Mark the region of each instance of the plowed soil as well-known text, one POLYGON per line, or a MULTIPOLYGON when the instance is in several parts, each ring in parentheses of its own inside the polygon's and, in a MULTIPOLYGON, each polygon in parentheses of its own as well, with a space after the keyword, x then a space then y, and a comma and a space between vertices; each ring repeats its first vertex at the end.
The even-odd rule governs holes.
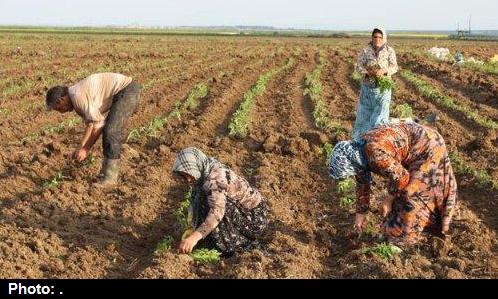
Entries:
MULTIPOLYGON (((312 104, 304 94, 304 77, 316 67, 318 54, 328 61, 321 78, 325 102, 333 119, 351 131, 359 95, 359 86, 350 79, 352 69, 348 61, 355 58, 366 40, 193 37, 50 36, 45 39, 30 34, 20 38, 8 34, 0 38, 0 52, 2 56, 0 158, 0 278, 435 278, 498 278, 498 248, 496 237, 498 226, 498 190, 478 185, 469 175, 458 175, 460 209, 447 240, 428 234, 425 241, 388 260, 361 251, 378 243, 377 236, 358 235, 353 229, 354 209, 340 208, 339 198, 319 150, 324 143, 337 141, 314 126, 312 104), (221 261, 218 265, 203 265, 175 252, 182 234, 173 213, 184 196, 185 188, 177 184, 169 174, 177 151, 190 146, 196 146, 226 164, 245 177, 270 200, 272 221, 262 247, 221 261), (155 117, 168 115, 197 83, 209 83, 209 94, 196 109, 168 122, 159 133, 125 145, 120 186, 108 193, 92 189, 101 160, 101 144, 94 148, 95 161, 85 165, 72 162, 70 158, 81 137, 82 125, 63 128, 60 133, 42 131, 76 116, 46 112, 43 105, 45 90, 55 84, 67 84, 94 72, 105 70, 126 73, 139 81, 144 88, 138 110, 130 121, 130 129, 146 125, 155 117), (229 138, 227 132, 228 124, 244 95, 263 73, 286 64, 292 56, 296 62, 270 80, 264 94, 258 97, 252 113, 248 137, 242 139, 229 138), (155 254, 156 245, 167 235, 174 236, 174 249, 155 254), (64 175, 62 182, 53 188, 44 188, 42 184, 60 171, 64 175), (20 139, 38 132, 35 138, 25 143, 20 139), (53 47, 54 40, 64 46, 53 47)), ((498 180, 498 142, 496 130, 485 129, 458 114, 448 111, 423 96, 398 76, 392 105, 408 103, 420 118, 436 111, 438 118, 437 128, 444 137, 450 150, 459 153, 471 167, 484 170, 498 180)), ((498 120, 497 77, 450 66, 406 53, 398 56, 400 66, 411 70, 461 103, 494 120, 498 120)), ((495 43, 461 43, 466 51, 483 57, 498 51, 495 43)), ((392 44, 406 50, 427 48, 436 44, 429 41, 394 40, 392 44)), ((369 218, 377 230, 381 222, 375 202, 369 218)), ((381 193, 383 186, 381 182, 376 189, 381 193)))

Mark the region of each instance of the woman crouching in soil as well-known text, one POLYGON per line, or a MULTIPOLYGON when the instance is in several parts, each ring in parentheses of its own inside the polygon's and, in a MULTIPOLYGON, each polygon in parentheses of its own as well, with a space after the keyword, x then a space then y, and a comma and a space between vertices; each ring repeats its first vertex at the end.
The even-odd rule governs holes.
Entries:
POLYGON ((181 178, 183 182, 192 186, 192 192, 189 209, 192 214, 192 227, 195 231, 182 241, 179 248, 181 253, 190 253, 200 240, 204 239, 208 245, 219 250, 226 256, 231 255, 238 251, 242 251, 257 243, 257 239, 262 236, 268 225, 269 220, 268 216, 269 208, 266 199, 243 178, 236 174, 226 166, 195 148, 187 148, 178 153, 173 168, 173 173, 181 178))
POLYGON ((383 209, 385 221, 383 226, 385 235, 390 242, 400 245, 409 245, 419 241, 423 230, 430 227, 435 227, 445 235, 448 231, 456 203, 457 186, 444 141, 441 135, 432 128, 412 122, 396 124, 388 124, 375 128, 363 135, 361 141, 348 141, 337 144, 332 154, 330 165, 330 176, 337 180, 346 178, 350 176, 356 176, 357 186, 357 211, 355 225, 358 230, 363 231, 367 224, 365 220, 370 204, 372 172, 387 178, 390 182, 389 192, 394 198, 384 200, 383 209))

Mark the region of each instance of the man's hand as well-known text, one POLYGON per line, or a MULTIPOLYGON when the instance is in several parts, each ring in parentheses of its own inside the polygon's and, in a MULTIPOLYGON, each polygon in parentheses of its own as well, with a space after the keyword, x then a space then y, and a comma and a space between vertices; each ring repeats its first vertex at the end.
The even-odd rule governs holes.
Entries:
POLYGON ((355 219, 355 227, 359 232, 363 232, 366 228, 367 225, 366 216, 365 214, 361 214, 357 213, 355 219))
POLYGON ((84 148, 82 148, 74 152, 73 157, 76 161, 81 162, 85 160, 87 158, 88 154, 88 150, 84 148))
POLYGON ((179 249, 180 253, 188 254, 192 252, 193 249, 202 238, 202 234, 196 231, 180 243, 179 249))

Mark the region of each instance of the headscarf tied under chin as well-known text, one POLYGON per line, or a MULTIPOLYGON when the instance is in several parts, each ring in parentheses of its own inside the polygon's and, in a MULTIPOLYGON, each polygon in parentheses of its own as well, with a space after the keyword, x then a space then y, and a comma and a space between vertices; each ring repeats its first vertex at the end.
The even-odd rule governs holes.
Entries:
POLYGON ((329 167, 329 173, 332 178, 336 180, 340 180, 359 175, 369 182, 371 182, 371 176, 368 170, 368 163, 364 153, 364 142, 352 141, 344 141, 338 143, 335 147, 331 156, 329 167))

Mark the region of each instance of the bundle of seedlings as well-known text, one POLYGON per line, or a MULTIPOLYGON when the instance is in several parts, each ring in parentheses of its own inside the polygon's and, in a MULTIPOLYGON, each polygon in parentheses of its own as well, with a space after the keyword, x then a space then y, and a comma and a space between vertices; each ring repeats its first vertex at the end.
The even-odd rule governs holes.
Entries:
MULTIPOLYGON (((381 93, 383 93, 390 90, 394 90, 395 88, 395 82, 389 76, 385 75, 377 76, 370 76, 370 81, 376 86, 380 89, 381 93)), ((383 68, 379 65, 377 61, 373 61, 368 64, 367 69, 370 75, 372 73, 376 73, 383 68)))

